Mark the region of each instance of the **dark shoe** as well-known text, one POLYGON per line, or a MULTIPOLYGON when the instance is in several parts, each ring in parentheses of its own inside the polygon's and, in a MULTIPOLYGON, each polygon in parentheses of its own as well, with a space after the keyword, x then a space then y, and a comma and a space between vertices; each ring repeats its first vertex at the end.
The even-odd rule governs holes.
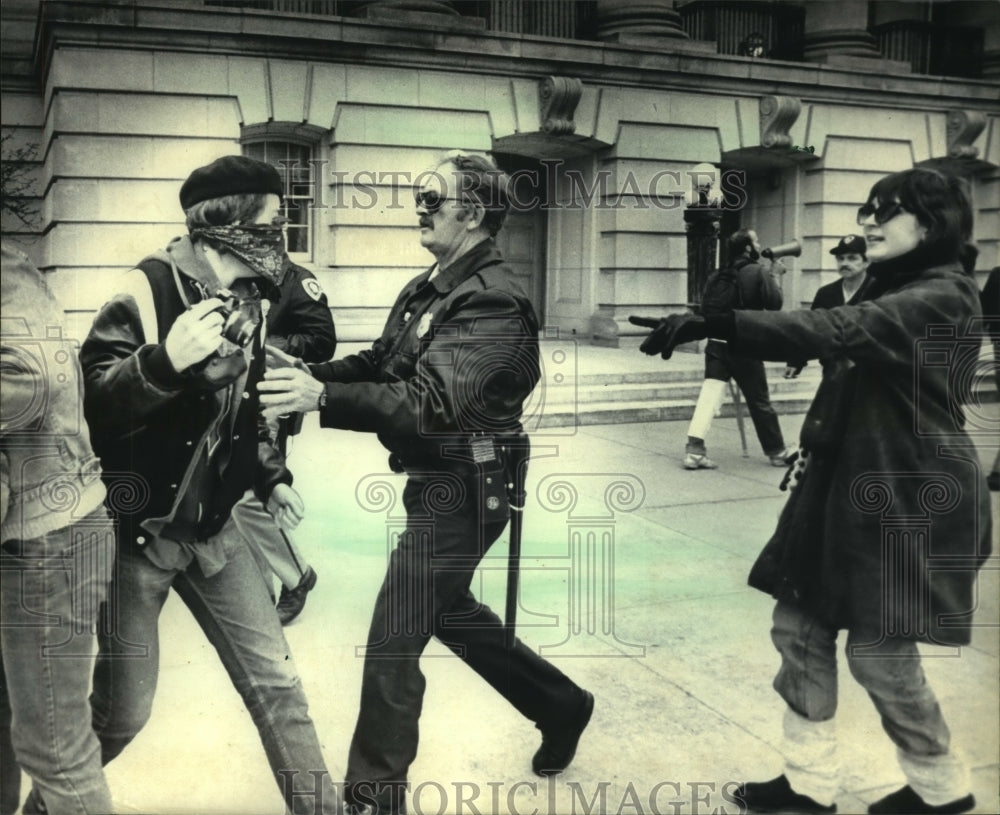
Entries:
POLYGON ((827 806, 819 803, 810 797, 794 792, 784 774, 767 782, 751 782, 740 785, 733 794, 736 801, 742 804, 748 813, 836 813, 837 809, 835 804, 827 806))
POLYGON ((48 811, 38 791, 33 787, 26 798, 22 808, 22 815, 47 815, 48 811))
POLYGON ((360 782, 345 785, 345 796, 344 811, 345 815, 407 815, 405 785, 360 782))
POLYGON ((868 808, 868 813, 882 813, 888 815, 895 813, 902 815, 919 815, 923 813, 940 813, 944 815, 951 815, 955 813, 964 813, 974 808, 975 800, 972 794, 948 803, 936 806, 929 805, 908 785, 871 804, 868 808))
POLYGON ((280 621, 283 626, 288 624, 298 617, 304 608, 308 593, 315 587, 317 580, 317 574, 310 566, 295 588, 290 590, 283 586, 276 608, 280 621))
POLYGON ((574 757, 580 737, 590 721, 594 705, 594 697, 590 692, 583 691, 584 697, 575 715, 559 732, 542 730, 542 744, 531 760, 533 771, 540 776, 555 775, 565 770, 574 757))

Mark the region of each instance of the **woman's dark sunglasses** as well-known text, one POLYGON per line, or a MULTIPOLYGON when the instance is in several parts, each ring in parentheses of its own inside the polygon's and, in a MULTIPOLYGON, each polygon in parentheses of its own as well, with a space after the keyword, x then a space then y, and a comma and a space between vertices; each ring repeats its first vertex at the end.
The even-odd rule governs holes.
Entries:
POLYGON ((872 203, 868 203, 860 207, 857 212, 857 223, 860 227, 869 217, 873 216, 876 224, 881 225, 892 219, 905 210, 900 201, 891 201, 877 206, 872 203))
POLYGON ((455 199, 450 199, 439 192, 435 190, 423 190, 414 192, 415 201, 417 207, 421 207, 429 214, 433 214, 440 210, 446 201, 455 199))

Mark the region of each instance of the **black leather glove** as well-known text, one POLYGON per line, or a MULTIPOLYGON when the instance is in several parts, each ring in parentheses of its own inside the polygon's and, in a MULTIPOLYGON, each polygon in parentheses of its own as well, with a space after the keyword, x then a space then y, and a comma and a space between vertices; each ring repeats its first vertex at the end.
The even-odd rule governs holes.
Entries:
POLYGON ((677 345, 706 338, 708 334, 705 318, 691 314, 674 314, 664 318, 648 318, 636 316, 629 316, 629 322, 635 325, 654 329, 640 346, 640 351, 648 355, 660 354, 663 359, 669 359, 677 345))

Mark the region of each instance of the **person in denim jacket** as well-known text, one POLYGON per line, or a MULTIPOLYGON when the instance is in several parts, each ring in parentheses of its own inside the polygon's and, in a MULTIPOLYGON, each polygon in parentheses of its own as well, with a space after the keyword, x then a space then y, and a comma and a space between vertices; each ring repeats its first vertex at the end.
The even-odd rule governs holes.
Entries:
POLYGON ((76 348, 62 333, 63 312, 38 271, 19 253, 2 247, 2 318, 0 322, 0 462, 2 466, 2 499, 0 503, 0 596, 2 603, 0 682, 0 812, 10 815, 17 810, 21 768, 30 776, 50 815, 111 812, 111 796, 102 770, 100 745, 92 729, 88 698, 98 606, 105 596, 114 556, 114 531, 104 507, 105 488, 82 413, 82 379, 76 348))

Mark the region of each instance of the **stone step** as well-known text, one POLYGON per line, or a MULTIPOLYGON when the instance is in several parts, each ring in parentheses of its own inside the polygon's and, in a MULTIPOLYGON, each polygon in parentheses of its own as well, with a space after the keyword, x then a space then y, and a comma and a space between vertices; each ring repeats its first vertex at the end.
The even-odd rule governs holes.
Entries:
MULTIPOLYGON (((641 422, 689 420, 693 413, 701 381, 688 383, 671 383, 648 386, 620 386, 611 392, 605 388, 581 389, 575 400, 569 395, 547 391, 543 404, 535 401, 527 405, 529 412, 525 417, 525 424, 529 430, 551 428, 571 428, 577 426, 641 422), (605 399, 596 398, 603 392, 605 399)), ((811 384, 801 379, 769 381, 772 404, 779 415, 805 413, 812 401, 819 378, 811 384)), ((980 405, 1000 403, 995 385, 989 380, 983 379, 976 383, 975 402, 980 405)), ((722 417, 735 417, 735 407, 727 390, 718 415, 722 417)), ((749 434, 753 432, 746 406, 741 404, 749 434)), ((972 408, 966 410, 967 421, 975 425, 972 408)))
MULTIPOLYGON (((704 379, 700 376, 674 381, 653 381, 641 383, 611 383, 575 386, 549 385, 544 388, 545 403, 551 405, 565 405, 575 403, 581 405, 609 402, 615 403, 684 400, 696 401, 704 379)), ((807 378, 803 377, 793 380, 781 378, 769 380, 769 389, 772 395, 780 393, 801 395, 811 398, 819 384, 819 376, 807 378)))
MULTIPOLYGON (((689 420, 694 410, 695 398, 681 398, 618 402, 612 401, 580 403, 574 407, 571 403, 548 403, 543 407, 541 418, 525 419, 528 429, 563 428, 591 425, 662 421, 689 420)), ((812 400, 813 393, 771 393, 772 404, 778 414, 792 414, 805 412, 812 400)), ((735 406, 727 399, 720 408, 719 417, 735 417, 735 406)), ((742 409, 749 433, 754 432, 744 403, 742 409)))

